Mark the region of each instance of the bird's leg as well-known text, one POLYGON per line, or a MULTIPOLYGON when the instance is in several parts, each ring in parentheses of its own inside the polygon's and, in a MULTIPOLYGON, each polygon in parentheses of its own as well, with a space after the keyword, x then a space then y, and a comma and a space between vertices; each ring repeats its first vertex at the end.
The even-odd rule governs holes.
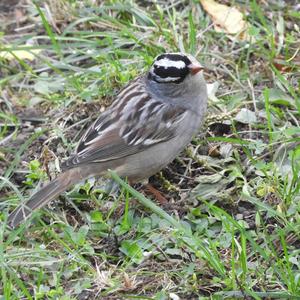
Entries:
MULTIPOLYGON (((162 205, 166 205, 168 202, 168 200, 164 197, 160 191, 155 188, 146 180, 147 181, 142 182, 142 188, 146 194, 150 194, 153 195, 156 200, 162 205)), ((115 193, 113 194, 117 193, 117 195, 120 191, 120 188, 116 182, 112 180, 105 186, 105 190, 108 194, 115 193)), ((129 180, 128 179, 128 184, 131 186, 135 186, 133 185, 137 182, 129 180)))
POLYGON ((148 183, 146 184, 145 185, 145 190, 146 194, 148 192, 153 195, 158 202, 162 205, 166 205, 168 202, 168 201, 162 194, 162 193, 155 188, 149 183, 148 183))

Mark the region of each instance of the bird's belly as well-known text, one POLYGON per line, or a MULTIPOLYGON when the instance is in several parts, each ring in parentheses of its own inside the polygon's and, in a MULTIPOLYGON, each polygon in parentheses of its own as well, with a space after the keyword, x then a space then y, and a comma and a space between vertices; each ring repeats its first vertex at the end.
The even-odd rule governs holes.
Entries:
MULTIPOLYGON (((123 177, 127 177, 131 181, 139 181, 147 178, 153 175, 162 169, 168 164, 175 159, 175 158, 185 147, 191 140, 193 136, 197 131, 198 129, 190 127, 187 131, 183 132, 167 142, 163 142, 159 144, 153 146, 146 150, 136 154, 130 156, 126 158, 126 163, 116 169, 116 172, 123 177)), ((197 124, 197 122, 193 122, 190 124, 197 124)))

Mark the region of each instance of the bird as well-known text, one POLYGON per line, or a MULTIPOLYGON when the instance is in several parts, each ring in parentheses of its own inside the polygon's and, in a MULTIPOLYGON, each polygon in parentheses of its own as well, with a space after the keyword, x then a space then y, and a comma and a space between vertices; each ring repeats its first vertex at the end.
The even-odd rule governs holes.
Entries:
POLYGON ((80 139, 74 152, 63 164, 62 173, 31 196, 28 200, 23 202, 8 216, 7 224, 13 229, 30 217, 33 211, 41 208, 65 191, 71 186, 90 177, 107 175, 109 169, 132 183, 146 179, 158 172, 171 162, 186 146, 198 132, 203 122, 207 108, 207 88, 203 73, 204 68, 195 57, 189 54, 180 53, 164 53, 157 56, 154 60, 148 71, 129 82, 117 95, 112 104, 93 122, 80 139))

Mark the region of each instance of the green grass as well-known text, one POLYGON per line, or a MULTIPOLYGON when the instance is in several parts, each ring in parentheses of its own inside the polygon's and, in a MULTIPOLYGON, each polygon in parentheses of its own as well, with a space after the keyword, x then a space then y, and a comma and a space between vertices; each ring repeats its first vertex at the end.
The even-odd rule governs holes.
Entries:
POLYGON ((138 299, 193 299, 300 299, 300 192, 300 93, 299 34, 296 4, 270 1, 266 5, 255 0, 234 2, 245 14, 256 40, 252 43, 233 41, 225 34, 216 32, 198 1, 186 1, 182 4, 118 1, 102 1, 97 4, 91 1, 35 1, 24 8, 27 20, 19 26, 28 26, 18 35, 3 21, 1 25, 0 55, 6 50, 15 56, 13 60, 0 59, 0 299, 138 299), (8 212, 29 196, 45 179, 46 174, 53 177, 59 170, 59 162, 70 155, 83 131, 100 112, 111 103, 118 90, 131 80, 148 69, 154 57, 165 51, 184 51, 194 54, 206 68, 205 77, 209 83, 218 82, 217 92, 210 97, 207 121, 199 135, 173 163, 152 179, 153 184, 171 200, 167 207, 161 207, 143 193, 137 185, 134 189, 113 173, 112 178, 120 185, 120 191, 107 193, 105 181, 89 180, 74 187, 46 208, 35 213, 32 219, 14 230, 7 229, 6 222, 8 212), (15 50, 28 50, 36 56, 33 62, 17 56, 15 50))

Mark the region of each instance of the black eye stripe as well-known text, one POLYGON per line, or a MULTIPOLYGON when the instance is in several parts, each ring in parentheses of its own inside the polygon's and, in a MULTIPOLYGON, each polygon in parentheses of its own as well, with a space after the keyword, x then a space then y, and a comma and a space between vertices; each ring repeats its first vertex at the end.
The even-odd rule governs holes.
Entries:
POLYGON ((148 79, 156 82, 161 84, 168 83, 175 83, 177 84, 182 82, 183 81, 185 77, 180 77, 182 78, 176 79, 179 77, 175 78, 169 77, 170 79, 166 81, 164 81, 163 82, 162 77, 158 76, 157 75, 150 72, 148 74, 148 79))
POLYGON ((155 66, 154 64, 154 73, 158 76, 162 78, 173 77, 177 77, 184 78, 189 72, 188 68, 187 67, 179 69, 175 67, 170 67, 166 68, 161 66, 155 66))

